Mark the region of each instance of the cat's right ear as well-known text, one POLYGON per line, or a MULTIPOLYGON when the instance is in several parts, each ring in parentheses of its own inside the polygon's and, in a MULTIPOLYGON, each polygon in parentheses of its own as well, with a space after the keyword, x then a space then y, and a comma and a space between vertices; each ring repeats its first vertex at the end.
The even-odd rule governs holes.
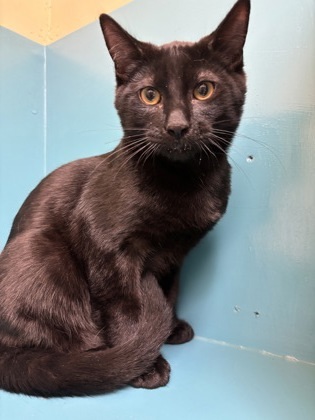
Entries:
POLYGON ((108 50, 115 64, 116 76, 118 82, 123 82, 124 80, 128 80, 128 76, 138 65, 140 63, 143 56, 142 51, 142 43, 134 38, 126 31, 112 18, 106 14, 102 14, 100 17, 100 24, 108 50))

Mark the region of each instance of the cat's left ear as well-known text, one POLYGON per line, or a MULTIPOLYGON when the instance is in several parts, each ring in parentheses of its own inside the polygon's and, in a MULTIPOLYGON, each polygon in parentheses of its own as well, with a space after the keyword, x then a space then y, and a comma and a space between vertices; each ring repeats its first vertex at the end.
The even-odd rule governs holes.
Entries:
POLYGON ((243 67, 243 48, 245 43, 248 27, 250 11, 250 0, 238 0, 222 22, 215 31, 209 36, 204 38, 199 42, 206 43, 209 49, 219 53, 222 59, 230 69, 237 71, 241 71, 243 67))
POLYGON ((137 40, 126 31, 113 19, 109 15, 103 14, 100 17, 100 23, 107 47, 110 54, 114 62, 115 66, 117 82, 123 82, 124 80, 128 80, 128 77, 141 61, 143 56, 142 52, 143 46, 142 48, 143 43, 137 40))

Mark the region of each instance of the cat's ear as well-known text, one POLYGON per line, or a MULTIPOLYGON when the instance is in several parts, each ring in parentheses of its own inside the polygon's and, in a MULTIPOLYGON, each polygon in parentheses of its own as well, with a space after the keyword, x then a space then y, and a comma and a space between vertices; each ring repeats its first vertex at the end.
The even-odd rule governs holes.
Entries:
POLYGON ((245 43, 248 27, 250 11, 250 0, 238 0, 236 3, 215 31, 208 37, 203 38, 201 42, 207 42, 210 49, 219 53, 226 64, 232 69, 236 71, 241 71, 243 67, 243 47, 245 43))
POLYGON ((128 80, 128 76, 137 66, 141 62, 142 56, 142 43, 134 38, 126 31, 113 19, 109 15, 103 14, 100 17, 100 23, 107 47, 115 65, 117 81, 121 81, 128 80))

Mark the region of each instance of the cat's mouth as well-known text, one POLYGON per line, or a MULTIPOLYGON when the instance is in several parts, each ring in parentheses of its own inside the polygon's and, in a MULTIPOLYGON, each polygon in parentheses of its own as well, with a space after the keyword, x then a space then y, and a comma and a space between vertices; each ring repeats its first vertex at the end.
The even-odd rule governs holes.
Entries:
POLYGON ((160 145, 158 153, 168 158, 171 160, 176 160, 183 161, 192 159, 198 152, 198 149, 191 144, 192 143, 178 141, 174 141, 172 144, 164 145, 166 144, 160 145))

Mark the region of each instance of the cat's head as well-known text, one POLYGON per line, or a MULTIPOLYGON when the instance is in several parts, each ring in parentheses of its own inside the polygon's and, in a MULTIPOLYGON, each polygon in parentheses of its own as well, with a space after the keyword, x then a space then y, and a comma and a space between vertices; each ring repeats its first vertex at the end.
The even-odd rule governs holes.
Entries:
POLYGON ((214 32, 195 43, 179 42, 158 46, 136 40, 111 18, 107 15, 100 15, 100 21, 107 47, 115 65, 117 85, 115 102, 124 130, 124 142, 132 145, 129 150, 137 153, 142 151, 145 157, 150 154, 161 155, 169 159, 182 161, 194 159, 204 155, 210 158, 226 151, 240 120, 246 92, 246 82, 243 67, 243 49, 247 32, 250 9, 250 0, 239 0, 214 32))

